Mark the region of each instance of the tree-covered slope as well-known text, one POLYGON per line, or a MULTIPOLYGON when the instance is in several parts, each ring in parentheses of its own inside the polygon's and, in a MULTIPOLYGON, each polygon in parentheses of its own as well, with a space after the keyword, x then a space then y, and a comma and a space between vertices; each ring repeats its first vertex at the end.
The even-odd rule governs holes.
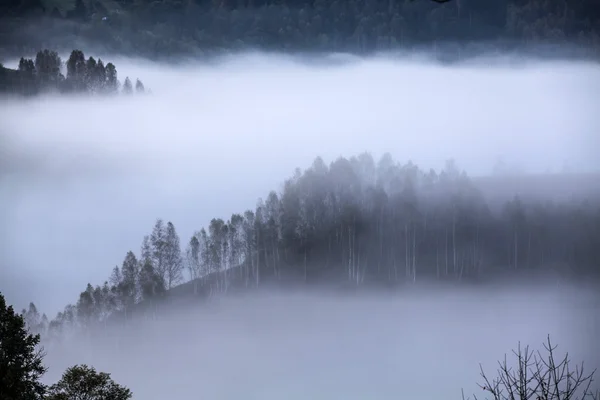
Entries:
MULTIPOLYGON (((117 70, 114 64, 110 62, 105 65, 101 59, 97 60, 93 57, 86 58, 82 50, 73 50, 68 60, 63 62, 56 51, 46 49, 38 51, 34 60, 21 57, 18 67, 14 69, 7 68, 0 65, 0 93, 29 96, 46 93, 65 93, 114 95, 118 93, 129 94, 133 93, 134 88, 130 78, 126 77, 122 85, 118 78, 117 70), (66 76, 62 73, 66 70, 66 76)), ((146 92, 142 82, 138 79, 135 84, 135 92, 140 93, 146 92)))
POLYGON ((68 306, 49 324, 52 329, 59 330, 66 325, 85 326, 102 322, 113 316, 152 315, 161 302, 192 297, 207 297, 233 290, 259 288, 266 285, 384 287, 421 282, 477 281, 528 275, 557 275, 568 278, 598 278, 600 271, 600 180, 584 175, 562 175, 520 178, 527 185, 508 187, 505 177, 471 179, 450 161, 443 171, 423 170, 411 163, 398 163, 388 153, 376 162, 368 153, 354 157, 338 159, 328 165, 319 157, 304 171, 298 170, 285 183, 281 192, 272 191, 253 208, 226 218, 216 217, 192 236, 181 241, 173 223, 157 220, 150 234, 143 238, 140 252, 130 251, 104 284, 89 284, 76 303, 68 306), (566 183, 585 178, 591 186, 588 191, 572 192, 570 196, 552 196, 552 191, 569 190, 566 183), (538 190, 545 186, 546 194, 538 190))
MULTIPOLYGON (((197 55, 209 51, 255 48, 285 51, 338 51, 358 53, 422 46, 443 49, 445 43, 483 43, 485 48, 493 47, 506 48, 523 47, 532 48, 541 44, 570 44, 588 49, 584 54, 597 56, 600 43, 600 6, 596 0, 575 0, 567 2, 559 0, 453 0, 443 3, 427 0, 348 0, 342 1, 304 0, 87 0, 11 0, 0 5, 0 47, 6 51, 19 52, 45 46, 49 43, 82 46, 96 46, 106 51, 157 57, 176 55, 197 55)), ((460 50, 453 45, 447 53, 460 57, 460 50)), ((553 47, 552 53, 566 51, 563 46, 553 47)), ((475 51, 482 48, 470 46, 475 51)))

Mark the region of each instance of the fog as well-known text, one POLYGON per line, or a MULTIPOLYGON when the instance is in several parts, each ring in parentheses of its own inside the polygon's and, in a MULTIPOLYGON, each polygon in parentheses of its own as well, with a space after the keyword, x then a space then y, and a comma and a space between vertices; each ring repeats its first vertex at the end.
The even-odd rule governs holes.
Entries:
POLYGON ((50 369, 45 378, 49 383, 57 380, 64 368, 77 363, 88 363, 103 371, 110 371, 116 381, 127 385, 138 399, 328 399, 461 399, 461 390, 483 397, 484 392, 475 385, 479 380, 479 362, 492 379, 499 360, 507 354, 511 362, 511 349, 529 344, 532 350, 541 350, 548 333, 558 346, 555 357, 563 357, 567 351, 573 363, 585 361, 584 367, 589 373, 598 365, 600 324, 598 296, 579 288, 538 285, 534 288, 510 287, 459 290, 444 288, 415 289, 395 295, 381 296, 338 297, 319 294, 257 294, 223 299, 160 313, 158 319, 133 322, 110 333, 100 333, 101 339, 68 339, 65 347, 47 347, 50 369))
POLYGON ((369 150, 376 158, 389 151, 397 160, 412 161, 425 168, 442 168, 446 160, 453 157, 471 175, 488 175, 499 158, 527 173, 561 171, 567 164, 572 171, 600 171, 596 150, 599 146, 600 115, 597 111, 600 71, 595 63, 533 61, 491 57, 445 66, 421 57, 385 57, 357 59, 338 56, 316 63, 283 56, 249 53, 203 62, 189 62, 169 65, 89 53, 116 64, 120 79, 140 77, 152 95, 104 99, 44 96, 30 100, 0 99, 1 170, 2 236, 0 252, 0 283, 8 301, 20 308, 32 301, 52 316, 67 303, 75 301, 87 282, 100 285, 130 249, 138 253, 143 235, 148 234, 158 216, 175 223, 183 243, 213 217, 225 217, 255 206, 256 199, 277 188, 297 167, 306 168, 317 155, 328 161, 369 150))

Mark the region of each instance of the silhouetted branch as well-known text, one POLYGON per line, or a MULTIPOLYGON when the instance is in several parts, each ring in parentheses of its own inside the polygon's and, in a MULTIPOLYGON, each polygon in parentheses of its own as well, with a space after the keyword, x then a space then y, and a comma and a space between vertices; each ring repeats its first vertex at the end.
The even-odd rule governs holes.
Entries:
MULTIPOLYGON (((547 354, 544 358, 539 350, 535 354, 529 350, 529 345, 522 350, 519 342, 517 350, 512 350, 518 363, 515 368, 509 366, 505 355, 503 362, 498 362, 497 377, 490 380, 485 373, 481 364, 480 367, 483 384, 477 384, 480 388, 491 394, 493 400, 596 400, 600 399, 600 392, 591 390, 595 370, 588 375, 584 374, 583 362, 572 370, 570 364, 568 353, 557 363, 555 356, 555 351, 557 347, 552 345, 549 336, 543 347, 547 354)), ((477 400, 477 396, 473 395, 473 399, 477 400)), ((461 398, 465 399, 463 391, 461 398)))

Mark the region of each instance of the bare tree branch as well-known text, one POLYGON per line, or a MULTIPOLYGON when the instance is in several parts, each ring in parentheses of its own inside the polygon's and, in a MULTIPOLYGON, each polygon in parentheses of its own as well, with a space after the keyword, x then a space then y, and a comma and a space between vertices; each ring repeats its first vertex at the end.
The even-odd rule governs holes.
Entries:
MULTIPOLYGON (((516 367, 510 367, 505 354, 503 362, 498 361, 497 377, 489 380, 480 363, 481 376, 484 383, 477 385, 483 390, 491 395, 492 400, 600 400, 600 392, 591 390, 595 370, 585 375, 583 362, 579 365, 575 365, 574 371, 571 367, 568 353, 559 361, 554 357, 557 346, 553 346, 548 335, 547 341, 543 346, 546 354, 545 358, 540 351, 531 352, 528 345, 522 350, 520 342, 516 350, 512 351, 516 359, 516 367)), ((462 391, 462 399, 464 400, 464 391, 462 391)), ((477 400, 477 396, 473 395, 473 399, 477 400)))

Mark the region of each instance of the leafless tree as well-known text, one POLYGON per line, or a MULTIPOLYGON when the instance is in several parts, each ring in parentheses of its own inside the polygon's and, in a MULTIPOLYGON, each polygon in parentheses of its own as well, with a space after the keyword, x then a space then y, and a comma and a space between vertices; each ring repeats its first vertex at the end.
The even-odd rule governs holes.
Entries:
MULTIPOLYGON (((592 385, 595 370, 588 374, 584 372, 583 362, 572 369, 567 352, 562 359, 555 358, 555 351, 557 347, 552 345, 549 336, 544 344, 545 356, 539 351, 532 352, 527 345, 523 350, 519 342, 517 350, 512 350, 518 364, 514 367, 510 367, 505 354, 504 361, 498 363, 497 377, 489 379, 480 364, 482 383, 477 385, 495 400, 600 400, 600 392, 592 390, 592 385)), ((473 395, 474 400, 477 400, 477 396, 473 395)), ((465 399, 463 391, 463 400, 465 399)))

